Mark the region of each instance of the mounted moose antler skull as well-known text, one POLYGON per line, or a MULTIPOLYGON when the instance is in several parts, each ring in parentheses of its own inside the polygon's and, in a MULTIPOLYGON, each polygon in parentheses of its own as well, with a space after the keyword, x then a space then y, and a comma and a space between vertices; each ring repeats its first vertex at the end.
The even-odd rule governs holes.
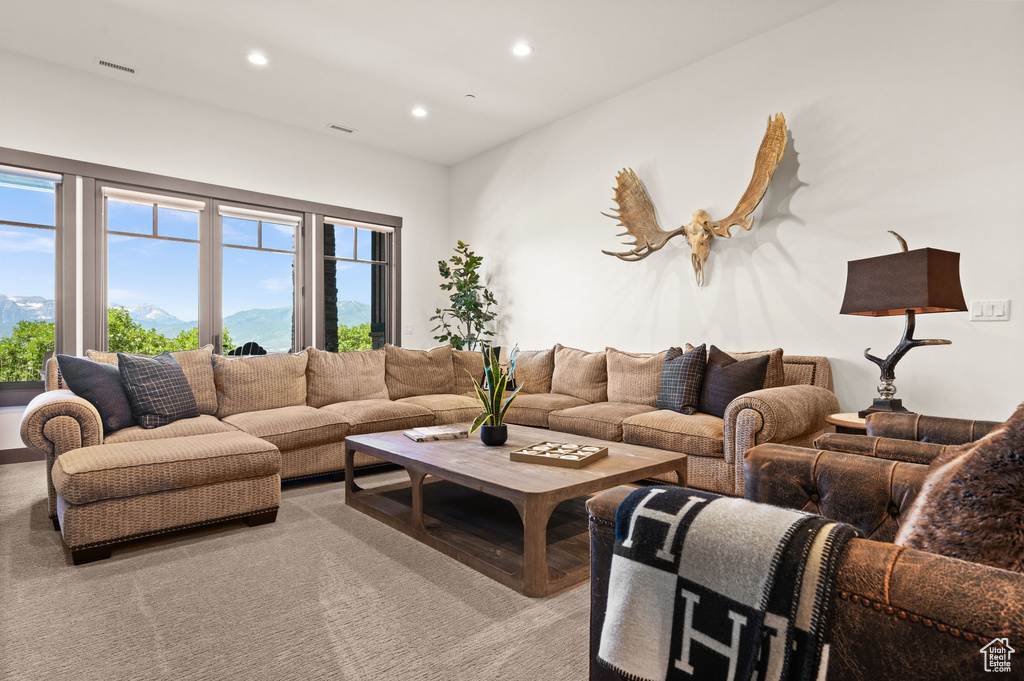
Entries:
POLYGON ((753 220, 750 216, 762 199, 785 150, 787 131, 784 115, 780 112, 773 119, 769 116, 767 129, 756 158, 752 179, 733 212, 718 223, 713 222, 705 210, 696 210, 690 223, 672 231, 663 231, 658 224, 653 204, 641 182, 632 169, 624 169, 618 174, 614 200, 617 205, 614 215, 601 213, 616 220, 627 230, 621 236, 629 235, 633 237, 632 250, 624 252, 601 251, 627 261, 638 261, 659 250, 673 237, 683 233, 691 249, 691 260, 698 286, 702 286, 704 281, 704 267, 714 235, 729 238, 731 226, 739 225, 749 231, 753 226, 753 220))

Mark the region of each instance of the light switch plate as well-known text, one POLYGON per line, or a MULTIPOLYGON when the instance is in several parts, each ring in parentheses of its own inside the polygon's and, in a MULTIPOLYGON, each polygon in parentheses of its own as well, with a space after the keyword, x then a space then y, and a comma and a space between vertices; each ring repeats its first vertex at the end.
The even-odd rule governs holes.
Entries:
POLYGON ((972 300, 970 304, 970 321, 1008 321, 1010 318, 1010 299, 995 299, 993 300, 972 300))
POLYGON ((404 324, 403 327, 403 335, 410 335, 414 334, 414 325, 410 324, 404 324))

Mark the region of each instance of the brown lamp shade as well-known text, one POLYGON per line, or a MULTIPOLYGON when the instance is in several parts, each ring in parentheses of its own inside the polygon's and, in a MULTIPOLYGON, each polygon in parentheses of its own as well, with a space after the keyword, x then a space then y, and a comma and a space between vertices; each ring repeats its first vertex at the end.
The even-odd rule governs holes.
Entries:
POLYGON ((959 253, 929 248, 915 250, 848 262, 847 284, 841 313, 871 316, 902 315, 909 310, 919 313, 967 311, 959 276, 959 253))

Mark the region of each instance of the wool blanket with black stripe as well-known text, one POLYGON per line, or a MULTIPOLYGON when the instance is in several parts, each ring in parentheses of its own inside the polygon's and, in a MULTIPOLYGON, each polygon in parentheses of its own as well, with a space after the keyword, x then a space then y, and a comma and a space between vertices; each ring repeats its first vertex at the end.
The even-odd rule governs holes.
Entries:
POLYGON ((669 487, 649 487, 636 490, 617 509, 616 540, 611 565, 607 605, 598 658, 625 678, 648 681, 757 679, 767 681, 826 679, 828 671, 831 603, 839 557, 847 542, 859 533, 855 528, 810 514, 694 490, 669 487))

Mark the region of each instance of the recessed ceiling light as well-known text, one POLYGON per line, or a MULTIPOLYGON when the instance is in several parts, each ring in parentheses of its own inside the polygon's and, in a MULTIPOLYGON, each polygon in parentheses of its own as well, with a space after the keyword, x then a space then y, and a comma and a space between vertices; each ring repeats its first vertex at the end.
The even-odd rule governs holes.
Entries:
POLYGON ((413 116, 422 118, 428 115, 426 109, 420 106, 412 108, 411 112, 413 116))
POLYGON ((255 52, 247 54, 247 58, 249 62, 255 65, 263 66, 268 64, 268 59, 262 54, 255 52))
POLYGON ((512 49, 513 54, 517 56, 522 57, 528 56, 533 53, 534 48, 529 44, 524 42, 521 42, 514 45, 512 49))

